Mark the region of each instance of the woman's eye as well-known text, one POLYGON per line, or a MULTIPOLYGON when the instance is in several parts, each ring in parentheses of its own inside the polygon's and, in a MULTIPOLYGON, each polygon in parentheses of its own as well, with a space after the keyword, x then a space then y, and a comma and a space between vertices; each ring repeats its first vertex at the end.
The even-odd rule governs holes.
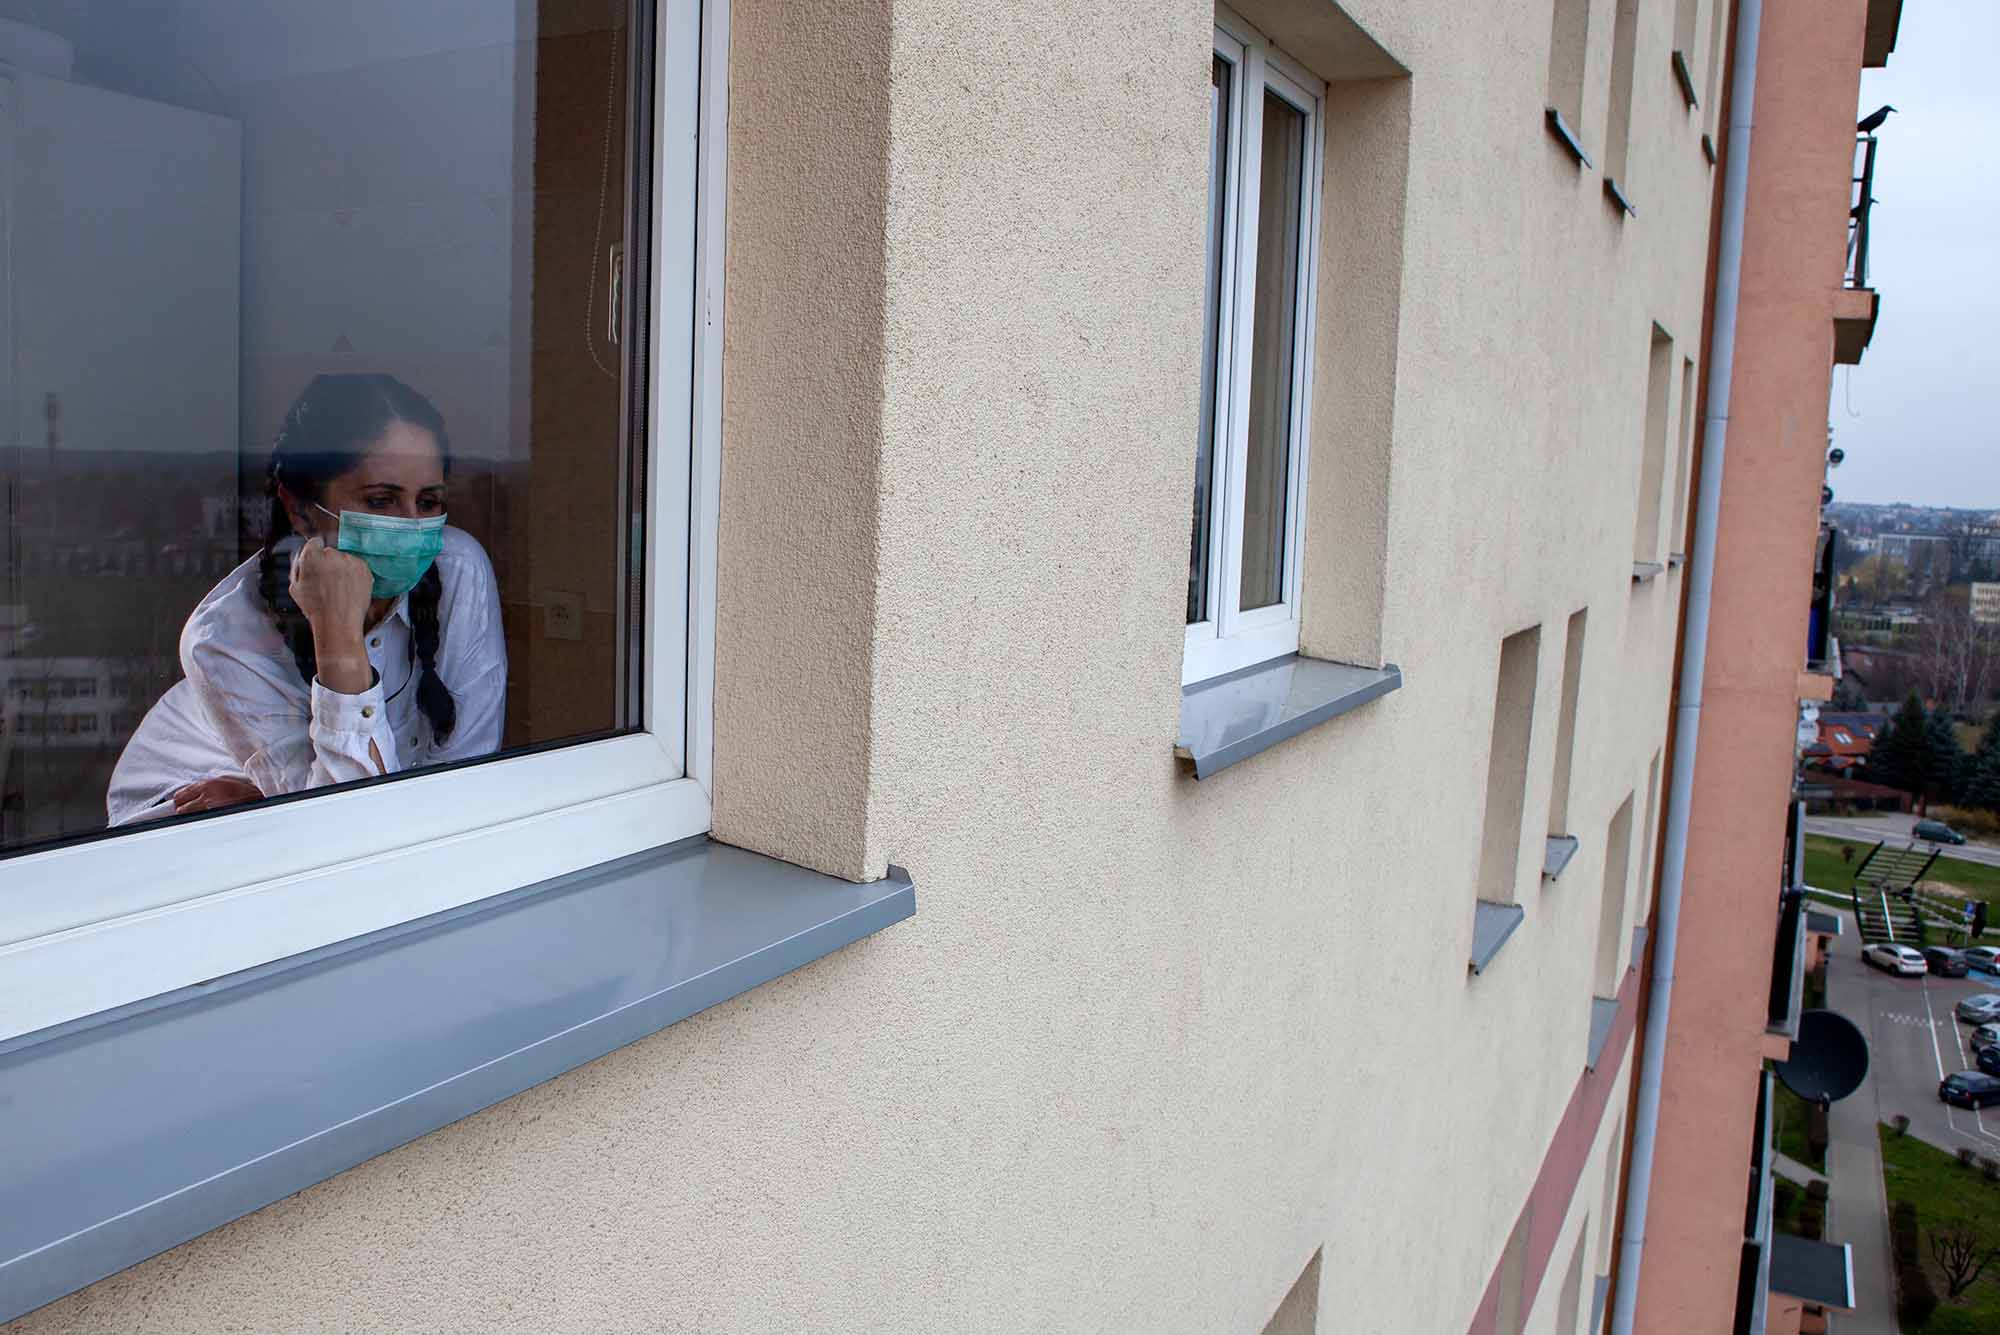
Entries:
POLYGON ((380 511, 391 508, 392 502, 385 497, 372 497, 367 499, 366 504, 372 510, 380 511))
POLYGON ((428 515, 432 515, 442 512, 445 504, 441 498, 427 497, 419 499, 418 508, 421 513, 428 515))

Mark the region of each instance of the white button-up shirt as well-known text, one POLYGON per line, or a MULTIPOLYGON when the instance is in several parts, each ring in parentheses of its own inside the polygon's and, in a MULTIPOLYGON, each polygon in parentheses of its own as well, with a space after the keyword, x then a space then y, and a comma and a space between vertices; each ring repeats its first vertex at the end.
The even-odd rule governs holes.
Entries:
POLYGON ((418 707, 414 636, 405 595, 363 638, 376 683, 366 692, 347 696, 304 681, 258 590, 258 557, 252 557, 227 575, 201 602, 186 622, 179 645, 183 677, 152 707, 118 760, 107 797, 109 821, 116 825, 172 813, 174 791, 209 777, 243 777, 269 796, 486 755, 498 750, 504 719, 507 664, 495 576, 484 549, 467 533, 447 526, 437 566, 442 580, 436 672, 456 699, 456 726, 448 740, 439 744, 418 707))

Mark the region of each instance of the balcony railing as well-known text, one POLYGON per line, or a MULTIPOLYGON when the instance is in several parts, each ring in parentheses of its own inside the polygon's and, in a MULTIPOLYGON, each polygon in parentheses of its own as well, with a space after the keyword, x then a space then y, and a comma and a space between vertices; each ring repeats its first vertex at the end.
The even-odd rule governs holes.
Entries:
POLYGON ((1878 138, 1872 134, 1857 135, 1852 186, 1845 286, 1852 288, 1868 288, 1869 219, 1873 202, 1872 187, 1878 138))
POLYGON ((1787 834, 1768 995, 1767 1032, 1796 1039, 1803 999, 1805 935, 1803 868, 1803 802, 1795 800, 1788 807, 1787 834))

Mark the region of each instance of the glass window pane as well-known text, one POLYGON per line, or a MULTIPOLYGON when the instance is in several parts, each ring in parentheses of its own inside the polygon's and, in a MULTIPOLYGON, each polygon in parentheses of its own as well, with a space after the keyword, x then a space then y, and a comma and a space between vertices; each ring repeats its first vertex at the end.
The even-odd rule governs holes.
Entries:
POLYGON ((1246 611, 1283 601, 1291 410, 1294 391, 1294 355, 1300 286, 1300 227, 1304 180, 1307 116, 1268 90, 1264 96, 1251 375, 1250 379, 1240 606, 1246 611))
POLYGON ((1222 252, 1224 246, 1232 68, 1219 54, 1212 61, 1211 125, 1201 394, 1194 487, 1187 621, 1190 625, 1210 619, 1209 594, 1213 530, 1212 524, 1214 453, 1221 299, 1222 252))
POLYGON ((0 92, 0 579, 0 849, 620 729, 632 725, 632 464, 621 440, 632 340, 618 328, 627 224, 627 7, 533 0, 354 6, 302 0, 0 2, 13 66, 0 92))

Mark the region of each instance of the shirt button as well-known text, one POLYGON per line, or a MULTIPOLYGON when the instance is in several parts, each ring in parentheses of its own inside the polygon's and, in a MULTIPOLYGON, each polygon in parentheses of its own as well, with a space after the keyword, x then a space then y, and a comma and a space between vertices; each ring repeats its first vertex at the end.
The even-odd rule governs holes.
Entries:
POLYGON ((379 648, 381 644, 381 640, 379 636, 370 640, 370 647, 375 648, 379 648))
POLYGON ((372 718, 375 712, 373 706, 364 706, 361 710, 361 714, 363 718, 372 718))

